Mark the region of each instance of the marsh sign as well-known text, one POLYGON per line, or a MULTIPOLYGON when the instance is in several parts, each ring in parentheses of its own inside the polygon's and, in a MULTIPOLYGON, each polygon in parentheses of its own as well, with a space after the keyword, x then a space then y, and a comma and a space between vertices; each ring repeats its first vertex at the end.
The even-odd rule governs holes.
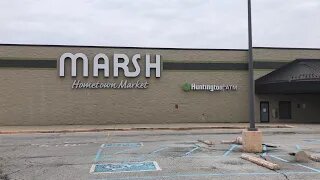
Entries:
MULTIPOLYGON (((141 55, 137 54, 133 55, 131 61, 136 71, 129 71, 129 67, 130 61, 129 57, 125 54, 113 54, 113 76, 118 78, 119 74, 119 70, 122 69, 125 77, 136 77, 140 75, 141 71, 140 65, 139 65, 138 61, 141 60, 141 55)), ((81 53, 71 54, 73 53, 64 53, 59 60, 59 76, 64 78, 65 74, 65 59, 71 59, 71 76, 76 78, 77 74, 77 61, 82 59, 83 65, 83 77, 89 77, 89 62, 88 58, 85 54, 81 53)), ((104 77, 109 77, 110 73, 109 64, 110 64, 109 59, 107 55, 102 53, 98 53, 93 59, 93 66, 92 68, 94 77, 98 77, 98 71, 103 69, 104 73, 104 77), (104 63, 99 63, 100 58, 104 63)), ((160 78, 161 74, 161 59, 160 55, 155 55, 155 61, 153 64, 151 61, 151 55, 146 53, 145 60, 146 58, 145 65, 145 77, 151 77, 151 69, 155 69, 156 73, 155 72, 155 77, 160 78)))
MULTIPOLYGON (((144 75, 147 79, 151 77, 151 70, 155 71, 154 75, 157 79, 161 77, 161 56, 156 54, 154 60, 152 62, 150 53, 145 55, 145 69, 141 70, 139 61, 141 60, 141 54, 137 54, 133 55, 131 59, 125 54, 114 54, 113 57, 112 62, 110 62, 109 57, 106 54, 100 53, 94 56, 93 60, 92 67, 89 67, 89 59, 85 54, 81 53, 71 54, 73 53, 63 53, 59 59, 59 77, 65 77, 65 66, 66 60, 71 60, 71 77, 77 77, 77 62, 81 60, 83 65, 82 70, 82 77, 89 77, 89 69, 92 68, 92 77, 99 77, 99 70, 103 71, 103 76, 106 78, 113 76, 114 77, 119 77, 120 70, 122 70, 124 77, 132 78, 140 76, 142 71, 144 71, 144 75), (111 76, 110 71, 110 63, 113 65, 113 72, 111 76), (134 69, 133 71, 129 69, 129 65, 132 65, 134 69)), ((79 80, 74 80, 72 84, 72 89, 81 89, 85 88, 92 89, 146 89, 149 84, 147 81, 142 81, 138 80, 134 81, 129 81, 125 79, 118 82, 111 82, 107 81, 101 82, 99 81, 91 82, 79 80)))

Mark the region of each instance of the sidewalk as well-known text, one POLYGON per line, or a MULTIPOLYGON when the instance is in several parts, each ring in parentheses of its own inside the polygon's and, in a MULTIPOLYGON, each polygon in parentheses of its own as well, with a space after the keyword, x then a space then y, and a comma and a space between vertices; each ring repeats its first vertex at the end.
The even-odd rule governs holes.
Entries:
MULTIPOLYGON (((112 131, 124 131, 147 130, 190 130, 213 129, 237 129, 239 130, 247 128, 249 124, 247 123, 176 123, 172 124, 129 124, 107 125, 63 125, 41 126, 0 126, 0 134, 5 134, 28 133, 58 133, 79 132, 89 132, 112 131)), ((261 129, 270 128, 274 129, 275 128, 284 128, 286 129, 295 127, 294 126, 285 124, 267 124, 257 123, 256 126, 261 129)))

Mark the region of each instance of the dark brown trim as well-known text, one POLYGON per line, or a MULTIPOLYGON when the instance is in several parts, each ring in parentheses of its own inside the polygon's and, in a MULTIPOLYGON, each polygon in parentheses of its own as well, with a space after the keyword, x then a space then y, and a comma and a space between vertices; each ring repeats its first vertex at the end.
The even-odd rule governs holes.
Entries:
MULTIPOLYGON (((173 62, 163 62, 163 69, 166 70, 246 70, 248 69, 247 64, 248 63, 223 63, 219 62, 215 63, 195 63, 173 62)), ((0 58, 0 67, 26 68, 56 68, 57 66, 57 61, 55 60, 1 60, 0 58)), ((276 69, 286 64, 288 64, 284 62, 254 62, 254 65, 255 69, 276 69)))
POLYGON ((190 63, 172 62, 163 62, 163 69, 166 70, 247 70, 248 68, 248 67, 247 63, 190 63))
POLYGON ((289 63, 287 62, 269 62, 265 61, 263 62, 255 61, 254 64, 254 68, 257 69, 277 69, 289 63))
MULTIPOLYGON (((248 64, 246 63, 197 63, 192 63, 174 62, 163 62, 163 69, 166 70, 248 70, 248 64)), ((282 66, 287 64, 287 62, 254 62, 254 69, 276 69, 281 67, 282 66)))
POLYGON ((320 81, 297 81, 293 82, 280 82, 276 83, 260 84, 256 83, 255 86, 255 90, 256 94, 320 94, 320 81))
POLYGON ((0 60, 0 67, 6 67, 23 68, 56 68, 57 66, 57 61, 55 60, 0 60))

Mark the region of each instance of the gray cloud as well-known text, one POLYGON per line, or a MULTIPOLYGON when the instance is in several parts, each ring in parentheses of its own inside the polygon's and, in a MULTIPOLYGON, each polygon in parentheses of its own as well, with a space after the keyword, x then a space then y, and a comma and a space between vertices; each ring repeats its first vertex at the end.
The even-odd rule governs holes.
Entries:
MULTIPOLYGON (((0 2, 0 43, 19 43, 52 44, 98 45, 115 46, 139 46, 162 47, 211 48, 247 48, 247 13, 246 0, 124 0, 43 0, 39 1, 33 0, 12 0, 0 2)), ((320 47, 320 22, 317 17, 320 17, 320 0, 303 0, 252 0, 253 6, 253 28, 254 46, 314 47, 320 47)))

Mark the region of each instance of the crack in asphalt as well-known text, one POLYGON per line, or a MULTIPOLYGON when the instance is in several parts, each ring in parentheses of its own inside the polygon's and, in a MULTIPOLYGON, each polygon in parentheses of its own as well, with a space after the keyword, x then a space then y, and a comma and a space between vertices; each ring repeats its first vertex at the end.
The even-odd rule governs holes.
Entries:
POLYGON ((278 170, 272 170, 275 172, 284 176, 286 180, 290 180, 286 174, 282 172, 276 171, 278 170))

